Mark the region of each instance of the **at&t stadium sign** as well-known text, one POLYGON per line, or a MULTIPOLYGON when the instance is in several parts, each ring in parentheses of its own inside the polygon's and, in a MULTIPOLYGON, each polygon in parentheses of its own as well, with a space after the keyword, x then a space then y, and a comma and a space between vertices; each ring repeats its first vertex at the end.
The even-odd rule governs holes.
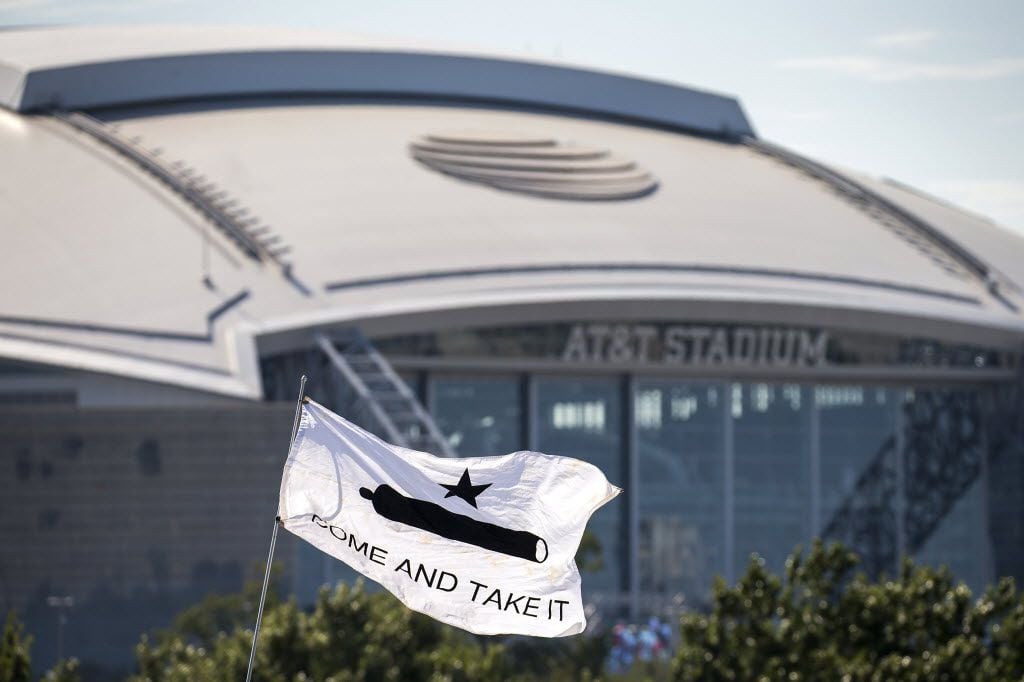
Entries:
POLYGON ((829 336, 826 331, 794 328, 772 327, 695 325, 645 325, 581 323, 571 327, 560 356, 562 361, 568 363, 601 363, 614 364, 641 363, 716 367, 727 366, 821 367, 827 364, 826 353, 829 336))

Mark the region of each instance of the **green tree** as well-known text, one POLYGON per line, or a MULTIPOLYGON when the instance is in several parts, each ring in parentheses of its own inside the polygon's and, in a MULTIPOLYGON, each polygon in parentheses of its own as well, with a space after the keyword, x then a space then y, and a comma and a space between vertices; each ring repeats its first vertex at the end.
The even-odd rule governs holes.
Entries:
MULTIPOLYGON (((388 592, 367 592, 359 581, 354 587, 342 585, 335 590, 322 589, 311 611, 281 600, 277 586, 281 573, 275 565, 261 629, 254 680, 333 680, 337 682, 363 680, 481 680, 549 680, 560 682, 599 680, 608 649, 607 638, 598 636, 549 639, 522 637, 477 637, 409 610, 388 592)), ((261 584, 253 579, 239 594, 212 595, 179 613, 171 628, 153 636, 143 635, 135 650, 140 671, 131 681, 235 680, 245 676, 261 584)), ((581 552, 589 563, 600 562, 601 547, 595 539, 581 552)))
POLYGON ((743 578, 732 588, 719 579, 714 585, 711 614, 686 614, 681 621, 681 644, 671 668, 675 680, 841 680, 845 682, 921 680, 1018 680, 1024 677, 1024 602, 1010 579, 1003 579, 975 601, 966 585, 956 583, 948 570, 918 566, 905 559, 898 577, 873 581, 855 572, 858 558, 838 545, 825 546, 816 542, 806 557, 799 549, 788 559, 784 577, 766 571, 763 559, 753 558, 743 578))
POLYGON ((580 544, 575 555, 575 560, 580 571, 585 573, 600 571, 603 567, 603 551, 599 540, 594 533, 588 529, 583 532, 580 544))
MULTIPOLYGON (((189 642, 208 649, 212 647, 220 634, 251 625, 255 622, 262 588, 261 580, 253 579, 246 582, 241 593, 215 594, 208 596, 201 602, 185 609, 174 620, 173 631, 189 642)), ((265 601, 265 610, 272 610, 280 604, 280 583, 283 572, 279 564, 273 564, 269 586, 265 601)), ((262 567, 256 566, 254 575, 258 575, 262 567)))
POLYGON ((68 659, 64 659, 60 661, 49 671, 42 677, 42 682, 81 682, 80 662, 73 657, 68 659))
POLYGON ((610 642, 607 635, 586 634, 577 637, 548 639, 529 637, 507 637, 504 645, 516 677, 528 680, 543 680, 547 682, 590 682, 599 680, 608 654, 610 642))
POLYGON ((28 682, 31 677, 31 669, 30 650, 32 643, 32 638, 23 634, 23 627, 16 613, 12 610, 8 614, 0 647, 0 682, 28 682))
MULTIPOLYGON (((301 610, 291 601, 266 607, 255 666, 254 680, 330 680, 334 682, 352 682, 366 680, 450 680, 454 682, 474 680, 506 680, 514 676, 501 645, 485 643, 406 608, 387 592, 367 593, 359 583, 354 588, 343 584, 333 591, 322 589, 311 612, 301 610)), ((219 596, 181 615, 175 629, 151 638, 144 636, 136 650, 140 672, 133 680, 180 682, 187 680, 229 681, 244 678, 253 632, 236 622, 214 634, 209 624, 229 625, 232 606, 219 596)))

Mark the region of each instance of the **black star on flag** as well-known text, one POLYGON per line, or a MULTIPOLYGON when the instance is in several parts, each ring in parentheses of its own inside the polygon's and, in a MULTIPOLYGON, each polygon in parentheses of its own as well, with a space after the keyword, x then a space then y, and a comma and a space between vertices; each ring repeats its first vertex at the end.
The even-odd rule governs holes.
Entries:
POLYGON ((476 497, 492 484, 473 485, 467 467, 459 480, 458 484, 439 484, 449 491, 444 497, 447 498, 455 496, 464 500, 475 508, 477 508, 476 497))

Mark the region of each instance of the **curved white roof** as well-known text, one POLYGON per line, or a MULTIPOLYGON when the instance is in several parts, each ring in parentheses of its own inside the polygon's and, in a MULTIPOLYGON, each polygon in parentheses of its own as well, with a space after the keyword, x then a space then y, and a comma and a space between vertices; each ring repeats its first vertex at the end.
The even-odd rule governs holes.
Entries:
MULTIPOLYGON (((841 175, 756 142, 691 136, 648 115, 614 113, 611 106, 642 110, 647 104, 614 100, 579 116, 516 96, 515 107, 453 97, 447 88, 414 99, 354 93, 231 98, 228 92, 171 103, 130 95, 115 109, 117 82, 94 84, 107 108, 92 112, 101 122, 0 110, 0 220, 6 241, 0 268, 0 356, 119 374, 245 397, 260 396, 257 354, 288 346, 317 326, 356 321, 373 334, 454 326, 582 318, 747 320, 841 327, 1018 347, 1024 331, 1019 284, 1024 283, 1024 240, 984 221, 891 184, 841 175), (656 191, 623 201, 567 201, 500 189, 446 175, 416 160, 409 146, 426 135, 467 132, 479 139, 555 139, 572 149, 602 149, 658 178, 656 191), (203 176, 204 197, 239 215, 264 245, 255 257, 219 231, 159 173, 161 168, 178 178, 203 176)), ((70 51, 98 61, 109 33, 74 28, 82 45, 41 58, 54 35, 45 30, 0 34, 0 61, 9 62, 14 44, 30 86, 33 73, 72 62, 70 51)), ((470 71, 499 93, 516 62, 472 59, 470 71)), ((674 87, 529 63, 529 69, 552 69, 586 95, 594 77, 620 79, 629 87, 674 87)), ((251 64, 291 66, 287 54, 270 50, 256 62, 234 65, 243 80, 255 83, 251 64)), ((413 66, 428 57, 400 53, 413 66)), ((445 66, 464 76, 465 61, 445 66)), ((88 86, 74 87, 90 103, 88 86)), ((383 61, 396 53, 376 51, 383 61)))

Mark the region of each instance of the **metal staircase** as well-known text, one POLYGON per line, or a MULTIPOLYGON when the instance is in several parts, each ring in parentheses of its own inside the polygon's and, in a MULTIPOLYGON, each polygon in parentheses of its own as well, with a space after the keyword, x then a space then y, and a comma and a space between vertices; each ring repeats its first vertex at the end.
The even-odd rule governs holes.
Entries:
POLYGON ((342 333, 329 336, 318 332, 314 338, 317 346, 327 359, 329 364, 355 393, 359 405, 367 409, 371 417, 379 426, 378 434, 393 444, 446 457, 458 457, 432 418, 408 386, 367 338, 357 329, 349 329, 342 333))

